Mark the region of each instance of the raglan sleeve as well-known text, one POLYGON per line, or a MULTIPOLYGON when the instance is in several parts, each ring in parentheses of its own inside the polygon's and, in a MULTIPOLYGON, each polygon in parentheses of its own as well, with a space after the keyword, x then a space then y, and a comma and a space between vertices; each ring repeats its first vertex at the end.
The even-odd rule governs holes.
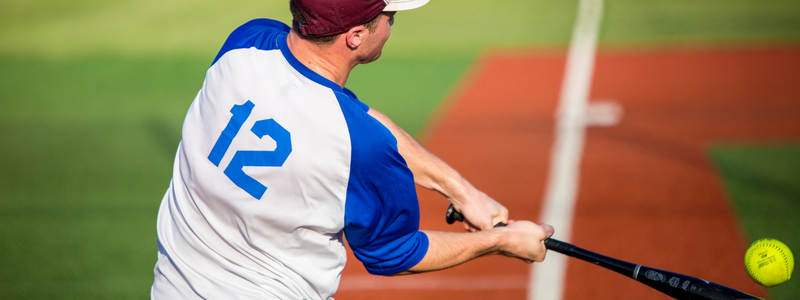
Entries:
POLYGON ((290 31, 290 27, 278 21, 267 19, 254 19, 242 25, 233 31, 228 37, 212 63, 213 66, 223 55, 232 50, 254 47, 265 50, 278 49, 278 42, 277 38, 281 37, 290 31))
POLYGON ((358 97, 350 90, 346 88, 343 88, 343 92, 348 96, 350 101, 357 107, 361 109, 366 112, 367 111, 369 111, 370 107, 366 104, 360 101, 358 97))
MULTIPOLYGON (((408 270, 419 263, 426 254, 429 245, 428 237, 419 230, 419 206, 413 176, 405 161, 397 150, 397 142, 392 133, 376 120, 362 111, 362 120, 348 121, 348 126, 360 128, 351 132, 352 146, 351 173, 348 185, 345 206, 345 237, 356 258, 360 260, 371 274, 380 275, 389 275, 408 270)), ((365 109, 360 106, 352 109, 365 109)))

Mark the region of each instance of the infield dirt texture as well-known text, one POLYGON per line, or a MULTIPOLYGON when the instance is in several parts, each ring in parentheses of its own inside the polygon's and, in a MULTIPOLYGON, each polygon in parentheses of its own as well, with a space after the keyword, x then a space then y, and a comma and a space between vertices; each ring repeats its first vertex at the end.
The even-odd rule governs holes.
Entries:
MULTIPOLYGON (((706 151, 712 142, 722 140, 797 140, 800 136, 800 102, 797 97, 800 74, 800 48, 769 49, 681 51, 637 53, 614 52, 598 54, 592 99, 612 99, 626 108, 623 122, 613 127, 589 129, 572 236, 573 244, 624 259, 713 281, 765 298, 765 290, 749 278, 741 263, 748 244, 706 151)), ((489 194, 504 201, 514 219, 538 219, 553 139, 553 118, 565 61, 563 56, 538 53, 487 53, 439 122, 431 128, 426 145, 489 194)), ((441 272, 402 279, 371 280, 358 265, 349 265, 342 279, 342 297, 368 299, 378 291, 386 299, 437 299, 446 296, 461 299, 523 299, 527 286, 528 267, 512 259, 487 258, 441 272)), ((596 266, 576 260, 568 263, 565 299, 672 299, 646 286, 596 266)), ((445 205, 435 193, 420 191, 425 228, 447 229, 442 222, 445 205)))
MULTIPOLYGON (((571 237, 574 244, 609 256, 706 279, 769 299, 796 299, 800 292, 797 278, 775 288, 762 288, 749 279, 743 267, 743 253, 752 240, 765 237, 782 240, 797 253, 800 248, 800 38, 800 2, 741 0, 608 0, 605 5, 589 102, 616 101, 624 111, 619 125, 588 128, 581 163, 578 196, 571 237)), ((0 299, 147 299, 156 257, 155 220, 159 202, 167 187, 184 113, 201 85, 204 73, 229 31, 253 17, 269 17, 289 22, 287 1, 85 0, 68 2, 47 0, 9 0, 0 2, 0 242, 0 299)), ((433 0, 426 8, 399 14, 383 57, 374 64, 357 67, 347 84, 363 101, 387 114, 477 186, 509 207, 512 218, 538 221, 549 169, 555 116, 577 1, 489 1, 433 0)), ((370 276, 351 255, 336 299, 525 299, 530 283, 530 266, 505 257, 485 257, 443 272, 391 278, 370 276)), ((568 260, 563 299, 669 299, 652 289, 610 271, 576 260, 568 260)), ((461 231, 443 222, 447 202, 437 193, 419 189, 423 229, 461 231)))

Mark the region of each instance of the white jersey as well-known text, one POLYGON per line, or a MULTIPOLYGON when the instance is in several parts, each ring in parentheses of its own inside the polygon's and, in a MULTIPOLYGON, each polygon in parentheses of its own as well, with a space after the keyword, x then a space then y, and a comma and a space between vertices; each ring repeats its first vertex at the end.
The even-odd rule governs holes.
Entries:
POLYGON ((151 299, 326 299, 335 294, 346 259, 343 234, 357 257, 372 274, 386 275, 404 271, 417 264, 427 252, 428 239, 419 229, 419 210, 412 174, 397 150, 396 140, 384 126, 367 114, 369 108, 358 100, 354 94, 308 69, 291 54, 285 42, 289 27, 277 21, 259 19, 248 22, 233 32, 208 71, 203 86, 188 111, 174 165, 172 181, 162 201, 157 220, 158 256, 151 299))

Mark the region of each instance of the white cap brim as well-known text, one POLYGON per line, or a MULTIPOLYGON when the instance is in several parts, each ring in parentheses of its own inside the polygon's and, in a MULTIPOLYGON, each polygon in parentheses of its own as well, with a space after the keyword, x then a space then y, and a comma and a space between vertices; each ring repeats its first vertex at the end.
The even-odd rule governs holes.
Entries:
POLYGON ((388 4, 382 11, 401 11, 415 9, 427 4, 431 0, 384 0, 388 4))

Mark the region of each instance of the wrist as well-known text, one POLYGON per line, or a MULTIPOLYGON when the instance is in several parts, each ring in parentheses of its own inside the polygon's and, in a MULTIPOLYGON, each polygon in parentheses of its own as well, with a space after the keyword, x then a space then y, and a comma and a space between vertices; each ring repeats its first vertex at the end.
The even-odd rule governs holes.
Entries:
POLYGON ((508 245, 509 239, 506 233, 506 229, 502 227, 499 227, 484 231, 481 231, 477 234, 488 234, 487 240, 489 240, 491 244, 487 249, 487 254, 503 254, 507 252, 508 245))
POLYGON ((497 231, 499 236, 498 239, 498 245, 497 245, 499 254, 500 253, 505 254, 509 252, 509 245, 510 241, 509 234, 507 234, 508 229, 504 227, 500 227, 490 230, 493 231, 497 231))
POLYGON ((455 205, 459 208, 463 207, 462 206, 470 204, 474 197, 469 197, 470 192, 470 188, 474 189, 474 187, 465 179, 456 173, 455 175, 447 177, 443 180, 441 185, 443 189, 442 193, 455 205))

